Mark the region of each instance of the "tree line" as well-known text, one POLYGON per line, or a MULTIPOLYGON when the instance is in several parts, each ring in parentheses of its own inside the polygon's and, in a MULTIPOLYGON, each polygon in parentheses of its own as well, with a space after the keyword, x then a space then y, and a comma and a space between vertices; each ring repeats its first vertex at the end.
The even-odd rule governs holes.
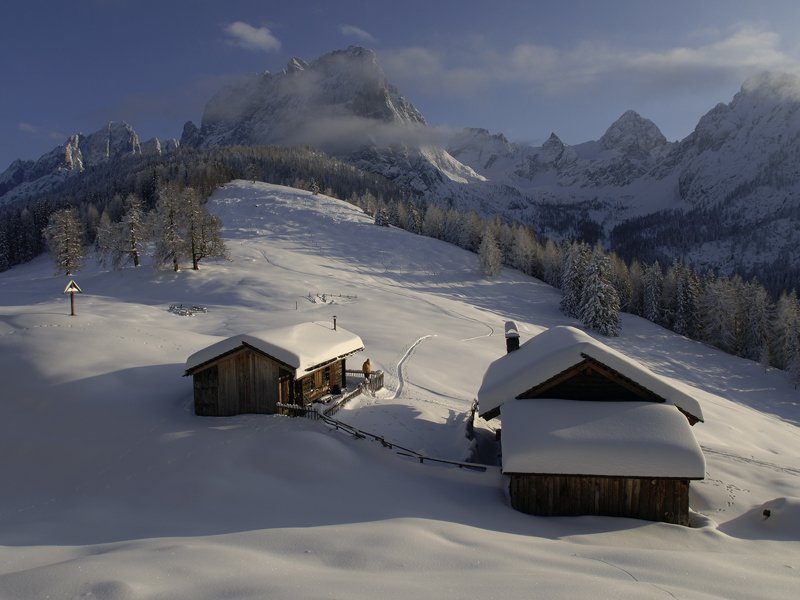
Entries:
POLYGON ((403 200, 379 204, 367 197, 352 200, 367 212, 375 215, 377 224, 389 224, 457 245, 478 255, 479 268, 484 275, 491 278, 505 265, 542 280, 562 291, 561 311, 602 334, 613 336, 620 332, 620 311, 632 313, 687 337, 709 344, 731 354, 759 362, 766 368, 770 366, 788 371, 796 386, 800 381, 800 305, 795 291, 783 291, 775 300, 758 278, 745 279, 739 275, 718 274, 711 271, 700 273, 684 262, 674 260, 665 267, 657 260, 641 263, 635 259, 627 262, 616 253, 582 241, 555 242, 551 239, 541 239, 525 224, 504 222, 498 217, 487 219, 474 212, 465 212, 432 204, 423 205, 403 200))
MULTIPOLYGON (((124 199, 120 219, 112 222, 108 209, 103 212, 96 227, 95 246, 100 263, 109 264, 116 270, 128 266, 139 267, 143 254, 149 251, 156 267, 168 266, 178 272, 183 261, 190 261, 193 269, 198 271, 200 262, 206 258, 227 258, 227 250, 221 235, 221 221, 207 212, 204 200, 195 189, 172 183, 158 189, 158 199, 152 211, 145 211, 142 198, 132 193, 124 199)), ((43 231, 43 235, 58 273, 69 275, 80 270, 87 253, 85 224, 74 207, 68 207, 52 212, 43 231)))
MULTIPOLYGON (((411 198, 392 182, 308 148, 262 147, 223 147, 199 150, 188 148, 163 157, 136 157, 95 167, 78 177, 63 177, 61 182, 39 196, 0 210, 0 270, 36 257, 46 246, 59 247, 58 239, 76 227, 81 231, 82 247, 95 246, 100 257, 116 268, 136 264, 145 248, 152 252, 155 264, 177 268, 186 259, 196 268, 204 257, 225 254, 217 241, 220 223, 213 224, 202 204, 216 187, 238 178, 270 182, 320 192, 349 201, 374 217, 376 224, 397 226, 414 233, 440 239, 476 253, 481 273, 493 278, 505 264, 563 290, 561 310, 604 335, 619 333, 619 311, 633 313, 688 337, 708 343, 730 353, 789 371, 796 382, 800 379, 800 309, 795 291, 784 291, 775 299, 758 279, 696 271, 686 263, 653 259, 642 262, 582 241, 557 242, 537 236, 532 227, 411 198)), ((55 260, 61 273, 76 269, 72 258, 55 260)))
POLYGON ((173 184, 181 189, 191 188, 202 198, 207 198, 217 187, 234 179, 250 179, 307 189, 314 183, 321 192, 344 199, 367 194, 381 200, 405 195, 397 186, 381 176, 367 173, 318 151, 304 147, 252 146, 233 146, 201 149, 184 147, 165 155, 137 155, 96 165, 79 174, 60 172, 51 175, 23 194, 22 190, 12 190, 7 196, 18 196, 0 207, 0 272, 33 259, 47 249, 43 232, 52 213, 71 207, 84 226, 85 242, 90 246, 95 243, 102 214, 107 212, 112 223, 118 221, 123 213, 125 199, 132 194, 141 199, 143 208, 147 213, 155 208, 161 187, 173 184))

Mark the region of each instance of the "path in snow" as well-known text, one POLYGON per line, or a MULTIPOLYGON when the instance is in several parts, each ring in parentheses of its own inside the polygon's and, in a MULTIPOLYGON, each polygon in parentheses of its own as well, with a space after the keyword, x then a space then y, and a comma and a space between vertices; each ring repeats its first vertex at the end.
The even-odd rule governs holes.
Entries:
POLYGON ((405 377, 403 369, 405 363, 410 357, 421 342, 435 336, 432 334, 423 336, 416 340, 408 349, 396 365, 396 372, 398 380, 398 386, 394 393, 389 399, 396 399, 400 397, 405 384, 405 377))

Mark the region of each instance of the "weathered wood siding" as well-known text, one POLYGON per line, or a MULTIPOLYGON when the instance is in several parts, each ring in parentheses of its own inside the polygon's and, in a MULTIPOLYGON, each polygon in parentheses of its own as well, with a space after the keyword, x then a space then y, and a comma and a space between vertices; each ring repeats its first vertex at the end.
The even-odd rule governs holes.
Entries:
POLYGON ((195 414, 202 416, 228 416, 247 413, 261 413, 272 414, 276 412, 280 391, 279 377, 281 373, 280 364, 246 347, 222 358, 215 363, 193 374, 194 384, 195 414))
POLYGON ((338 361, 304 376, 298 380, 301 393, 302 402, 298 400, 297 404, 307 405, 327 394, 331 393, 333 388, 342 388, 343 374, 343 361, 338 361))
POLYGON ((513 508, 525 513, 544 516, 563 516, 596 515, 627 517, 685 525, 689 523, 689 479, 637 478, 598 476, 562 475, 510 474, 510 497, 513 508))
POLYGON ((193 374, 195 413, 201 416, 229 416, 247 413, 274 414, 278 412, 278 403, 307 405, 336 389, 342 389, 346 380, 343 361, 334 362, 295 381, 293 374, 283 364, 246 346, 214 361, 193 374))
POLYGON ((197 373, 195 373, 193 377, 195 413, 200 416, 216 416, 218 413, 218 368, 215 364, 197 373))

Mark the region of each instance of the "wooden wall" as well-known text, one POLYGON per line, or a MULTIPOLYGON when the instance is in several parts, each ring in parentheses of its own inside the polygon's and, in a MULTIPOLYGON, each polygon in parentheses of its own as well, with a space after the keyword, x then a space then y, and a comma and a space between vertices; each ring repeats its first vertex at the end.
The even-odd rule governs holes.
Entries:
POLYGON ((298 380, 300 384, 301 394, 301 398, 296 399, 297 404, 307 405, 318 399, 326 394, 330 393, 332 388, 337 387, 341 388, 343 379, 343 361, 338 361, 308 374, 298 380))
POLYGON ((193 375, 194 381, 195 413, 202 416, 228 416, 245 413, 259 413, 272 414, 277 412, 277 404, 280 399, 279 377, 287 373, 274 361, 246 347, 223 358, 193 375))
POLYGON ((294 381, 293 374, 274 360, 248 347, 244 347, 219 359, 193 374, 195 413, 201 416, 229 416, 248 413, 271 414, 278 412, 277 403, 306 405, 329 393, 333 387, 343 387, 344 375, 344 361, 338 361, 294 381))
POLYGON ((688 525, 689 493, 689 479, 635 478, 599 476, 562 475, 510 474, 510 495, 513 508, 529 514, 547 516, 567 516, 590 515, 619 516, 684 525, 688 525))

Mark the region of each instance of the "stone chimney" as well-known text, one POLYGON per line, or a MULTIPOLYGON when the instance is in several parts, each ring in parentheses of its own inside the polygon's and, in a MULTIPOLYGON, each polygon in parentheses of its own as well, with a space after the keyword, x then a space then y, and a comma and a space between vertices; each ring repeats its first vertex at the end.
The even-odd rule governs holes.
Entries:
POLYGON ((507 354, 519 349, 520 344, 519 339, 519 334, 515 322, 511 321, 507 321, 505 324, 505 333, 507 354))

